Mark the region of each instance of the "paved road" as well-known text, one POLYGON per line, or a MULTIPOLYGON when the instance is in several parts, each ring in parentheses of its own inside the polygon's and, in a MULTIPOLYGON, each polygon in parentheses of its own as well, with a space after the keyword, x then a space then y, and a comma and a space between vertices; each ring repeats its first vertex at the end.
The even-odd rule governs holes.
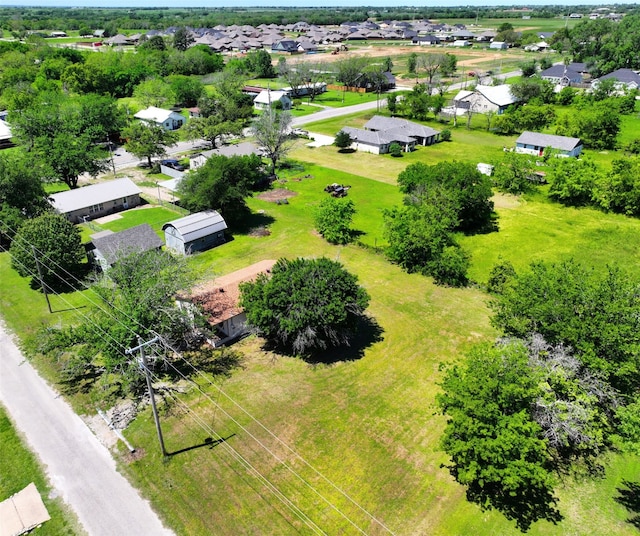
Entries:
POLYGON ((116 464, 108 450, 104 447, 64 400, 53 391, 26 361, 0 321, 0 401, 4 404, 17 427, 25 436, 29 445, 39 456, 54 488, 77 515, 82 525, 90 536, 120 536, 125 535, 148 536, 170 536, 174 534, 165 528, 149 505, 116 469, 116 464))

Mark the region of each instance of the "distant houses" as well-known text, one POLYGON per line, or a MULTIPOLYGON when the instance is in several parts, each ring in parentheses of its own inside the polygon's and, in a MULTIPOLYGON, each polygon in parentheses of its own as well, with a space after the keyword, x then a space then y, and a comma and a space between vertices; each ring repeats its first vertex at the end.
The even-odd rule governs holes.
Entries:
POLYGON ((122 178, 101 183, 52 194, 48 198, 49 202, 58 213, 63 214, 72 222, 79 223, 138 206, 141 201, 140 197, 141 191, 129 178, 122 178))
POLYGON ((515 151, 518 153, 529 154, 537 156, 543 156, 545 149, 553 150, 557 156, 566 157, 576 157, 580 155, 583 148, 583 144, 581 140, 576 138, 525 131, 520 135, 516 141, 515 151))
POLYGON ((392 143, 398 143, 406 153, 413 150, 417 144, 422 145, 430 145, 439 141, 440 132, 434 129, 404 119, 375 116, 364 125, 364 130, 352 127, 342 127, 342 131, 348 133, 353 141, 352 147, 359 150, 376 154, 387 154, 392 143))

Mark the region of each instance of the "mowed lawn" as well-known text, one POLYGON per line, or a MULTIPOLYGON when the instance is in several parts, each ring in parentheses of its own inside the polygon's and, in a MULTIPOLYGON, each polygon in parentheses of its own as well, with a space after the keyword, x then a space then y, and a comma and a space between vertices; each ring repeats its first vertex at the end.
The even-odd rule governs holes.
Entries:
MULTIPOLYGON (((151 414, 146 409, 124 434, 144 456, 132 463, 123 451, 119 463, 178 534, 307 534, 315 524, 328 534, 358 534, 355 524, 368 534, 388 534, 380 522, 396 534, 474 535, 519 534, 512 523, 496 512, 483 512, 465 499, 464 488, 456 484, 442 465, 449 461, 438 445, 445 421, 434 404, 443 364, 452 363, 477 342, 491 340, 498 335, 489 323, 488 296, 478 287, 451 289, 433 285, 428 277, 405 273, 385 260, 375 247, 384 245, 382 212, 403 200, 395 185, 314 164, 294 164, 274 186, 296 192, 287 204, 277 204, 254 197, 248 201, 253 213, 249 228, 265 227, 271 234, 259 237, 245 228, 224 245, 193 256, 190 261, 199 279, 209 279, 266 258, 326 256, 338 260, 356 275, 372 297, 368 311, 373 321, 351 348, 326 353, 324 362, 310 363, 271 352, 254 336, 234 345, 244 356, 240 367, 227 378, 196 377, 200 390, 185 382, 177 391, 164 390, 159 402, 167 449, 175 454, 165 461, 160 456, 151 414), (331 182, 346 184, 358 211, 353 224, 365 246, 330 246, 313 230, 313 211, 327 194, 322 189, 331 182), (285 496, 274 494, 273 485, 285 496)), ((496 196, 499 232, 460 239, 472 253, 472 277, 482 283, 498 256, 511 260, 520 271, 533 259, 559 260, 572 256, 599 266, 598 258, 619 263, 638 274, 637 257, 640 221, 589 210, 566 209, 535 195, 522 199, 496 196)), ((640 468, 638 456, 609 455, 602 480, 564 478, 558 485, 559 507, 565 518, 557 527, 541 521, 530 530, 533 535, 596 534, 633 535, 636 529, 625 521, 630 515, 615 499, 624 480, 636 481, 640 468)), ((48 325, 82 320, 91 307, 91 290, 53 297, 54 315, 47 314, 44 299, 10 269, 8 252, 0 254, 1 303, 9 324, 22 333, 48 325)), ((145 209, 125 213, 118 226, 153 223, 172 215, 145 209)), ((79 398, 76 403, 92 407, 90 398, 79 398)), ((369 169, 352 165, 364 175, 369 169)))
MULTIPOLYGON (((272 234, 264 238, 238 233, 232 241, 192 259, 201 277, 214 277, 265 258, 325 256, 339 260, 358 277, 372 297, 369 313, 379 326, 379 333, 369 333, 352 349, 327 353, 327 363, 310 364, 263 349, 260 339, 251 337, 234 346, 244 353, 243 367, 224 380, 216 380, 223 393, 203 377, 197 378, 203 392, 193 390, 161 403, 167 448, 172 452, 198 447, 161 461, 149 412, 138 418, 126 434, 135 445, 144 447, 146 454, 140 461, 123 465, 179 534, 207 534, 213 525, 222 533, 249 534, 258 533, 291 534, 312 532, 301 515, 279 500, 245 463, 249 464, 278 489, 328 534, 357 534, 352 522, 369 534, 388 533, 363 510, 367 510, 397 534, 518 534, 513 525, 496 512, 485 513, 465 500, 464 492, 441 466, 448 460, 437 444, 445 422, 434 404, 443 363, 455 361, 475 342, 493 339, 497 334, 489 325, 488 297, 478 288, 451 289, 434 286, 429 278, 404 273, 374 251, 356 246, 338 247, 328 245, 312 229, 313 210, 325 194, 322 189, 331 176, 352 186, 349 195, 363 216, 354 226, 373 239, 381 210, 402 200, 394 186, 313 166, 289 172, 287 182, 277 185, 299 193, 284 206, 252 198, 256 225, 266 225, 272 234), (272 436, 239 407, 244 408, 277 437, 272 436), (226 440, 212 445, 206 438, 226 440)), ((638 457, 609 456, 604 479, 592 481, 567 479, 558 488, 564 521, 556 526, 541 522, 533 527, 530 534, 633 534, 633 527, 625 522, 627 512, 614 499, 623 480, 632 480, 640 468, 638 457)), ((505 236, 504 248, 519 251, 517 267, 525 266, 533 251, 523 245, 544 243, 547 229, 530 221, 557 218, 558 206, 534 200, 519 204, 503 201, 497 209, 501 225, 498 234, 464 238, 466 247, 481 249, 481 240, 505 236)), ((640 235, 640 224, 635 220, 602 220, 595 210, 578 223, 602 229, 613 242, 629 240, 623 221, 640 235)), ((558 260, 566 256, 560 245, 572 238, 568 229, 564 238, 548 245, 547 260, 558 260)), ((631 267, 634 258, 630 250, 612 248, 609 254, 631 267)), ((474 251, 473 274, 484 277, 487 261, 474 251)))

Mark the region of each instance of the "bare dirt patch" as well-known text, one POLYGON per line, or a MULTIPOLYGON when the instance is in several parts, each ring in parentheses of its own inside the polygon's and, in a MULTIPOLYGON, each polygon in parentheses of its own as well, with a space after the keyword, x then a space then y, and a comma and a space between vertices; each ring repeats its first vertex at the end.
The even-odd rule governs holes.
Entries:
POLYGON ((267 191, 262 193, 257 196, 257 198, 263 200, 276 203, 293 197, 299 194, 284 188, 278 188, 276 189, 267 191))

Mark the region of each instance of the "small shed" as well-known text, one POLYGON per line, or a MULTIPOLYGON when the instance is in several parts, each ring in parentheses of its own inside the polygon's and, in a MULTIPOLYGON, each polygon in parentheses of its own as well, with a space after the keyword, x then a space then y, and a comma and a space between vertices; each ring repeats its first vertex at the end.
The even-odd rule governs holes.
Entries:
POLYGON ((209 249, 225 242, 225 237, 224 233, 227 228, 227 224, 221 215, 216 210, 211 210, 193 214, 167 223, 162 228, 165 233, 166 246, 173 251, 185 255, 209 249))
POLYGON ((262 273, 269 274, 276 261, 274 260, 264 260, 239 270, 197 286, 186 296, 178 298, 178 302, 190 303, 201 307, 206 316, 208 323, 217 330, 219 339, 211 342, 217 347, 248 332, 245 313, 239 304, 240 294, 239 288, 241 283, 253 281, 262 273))
POLYGON ((161 248, 163 244, 162 240, 153 230, 150 225, 145 223, 119 232, 115 232, 107 231, 93 236, 88 248, 87 253, 89 260, 104 271, 108 270, 112 266, 120 259, 133 253, 140 253, 161 248))
POLYGON ((516 141, 516 146, 515 151, 518 153, 531 154, 537 156, 542 156, 545 149, 549 148, 555 151, 557 155, 562 157, 579 156, 583 148, 583 144, 581 140, 576 138, 525 131, 519 137, 516 141))
POLYGON ((151 106, 140 111, 133 116, 137 119, 152 124, 161 125, 166 130, 175 130, 181 127, 186 121, 184 116, 174 111, 151 106))
POLYGON ((500 41, 492 41, 489 46, 490 49, 500 50, 504 50, 508 49, 508 45, 506 42, 500 41))

